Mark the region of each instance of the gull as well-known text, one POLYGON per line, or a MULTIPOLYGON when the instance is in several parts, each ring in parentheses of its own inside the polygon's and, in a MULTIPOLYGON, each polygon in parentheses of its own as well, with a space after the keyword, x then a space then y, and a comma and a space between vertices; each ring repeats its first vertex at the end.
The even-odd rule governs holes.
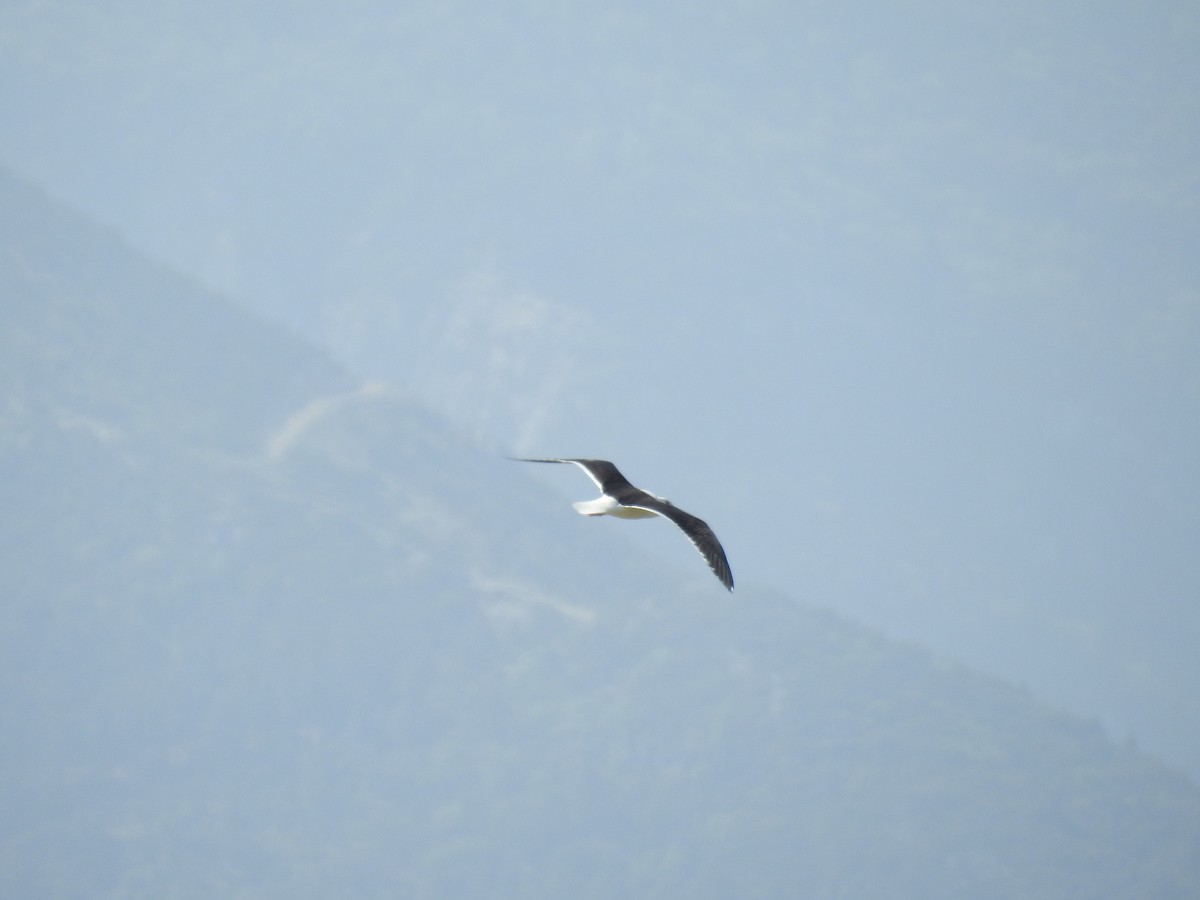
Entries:
POLYGON ((610 515, 620 518, 634 519, 661 516, 671 520, 681 529, 707 562, 714 574, 729 591, 733 591, 733 577, 724 551, 714 532, 703 520, 680 509, 664 498, 656 496, 634 486, 623 476, 613 463, 605 460, 578 458, 509 458, 516 461, 547 463, 569 463, 580 467, 600 489, 602 495, 594 500, 574 502, 573 507, 579 514, 590 516, 610 515))

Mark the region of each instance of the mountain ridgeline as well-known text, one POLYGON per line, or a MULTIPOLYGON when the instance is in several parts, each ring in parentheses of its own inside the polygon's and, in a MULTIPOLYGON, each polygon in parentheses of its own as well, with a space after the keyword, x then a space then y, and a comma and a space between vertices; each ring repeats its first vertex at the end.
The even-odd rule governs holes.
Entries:
POLYGON ((548 897, 1192 897, 1200 895, 1200 791, 1186 779, 1106 737, 1096 724, 1049 710, 1024 691, 893 642, 814 606, 756 589, 748 572, 731 600, 682 546, 677 568, 642 555, 630 533, 577 517, 523 469, 479 448, 399 391, 357 383, 313 349, 202 288, 139 257, 116 238, 6 175, 0 181, 3 560, 5 626, 0 635, 4 737, 0 744, 0 894, 7 896, 548 897))

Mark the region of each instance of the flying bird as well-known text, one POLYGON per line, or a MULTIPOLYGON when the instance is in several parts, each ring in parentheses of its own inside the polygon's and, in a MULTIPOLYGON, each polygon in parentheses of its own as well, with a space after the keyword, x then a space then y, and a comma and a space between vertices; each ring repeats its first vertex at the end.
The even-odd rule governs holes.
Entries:
POLYGON ((724 551, 714 532, 703 520, 680 509, 664 498, 653 495, 632 485, 620 472, 613 463, 605 460, 572 458, 509 458, 518 461, 549 463, 569 463, 580 467, 600 489, 602 495, 594 500, 573 503, 573 508, 582 515, 593 516, 608 515, 630 519, 662 516, 674 522, 684 533, 704 558, 715 575, 730 592, 734 586, 733 577, 724 551))

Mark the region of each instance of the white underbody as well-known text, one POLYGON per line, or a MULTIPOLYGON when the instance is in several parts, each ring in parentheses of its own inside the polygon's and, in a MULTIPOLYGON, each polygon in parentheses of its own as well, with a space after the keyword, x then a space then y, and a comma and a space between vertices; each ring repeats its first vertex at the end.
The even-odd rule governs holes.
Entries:
POLYGON ((634 519, 654 517, 658 514, 649 510, 621 505, 611 497, 603 495, 595 500, 576 502, 572 504, 574 509, 581 514, 588 516, 610 515, 616 517, 628 519, 634 519))

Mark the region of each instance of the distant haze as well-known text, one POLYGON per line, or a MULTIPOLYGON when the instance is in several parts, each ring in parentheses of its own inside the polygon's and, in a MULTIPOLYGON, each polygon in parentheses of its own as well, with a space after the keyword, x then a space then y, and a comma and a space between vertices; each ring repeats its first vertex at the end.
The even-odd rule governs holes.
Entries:
MULTIPOLYGON (((0 161, 167 261, 326 348, 358 378, 385 380, 426 400, 495 452, 613 457, 631 478, 705 516, 728 549, 739 584, 775 587, 1024 686, 1200 779, 1200 478, 1200 196, 1200 8, 1193 4, 856 4, 743 2, 718 10, 642 4, 402 4, 368 1, 334 9, 326 4, 8 4, 0 13, 0 161)), ((674 562, 674 535, 638 528, 636 540, 674 562)), ((564 500, 583 498, 591 486, 546 476, 564 500)))
MULTIPOLYGON (((888 637, 817 604, 750 582, 726 594, 670 522, 581 518, 524 466, 494 454, 441 413, 395 386, 358 382, 315 347, 131 249, 119 237, 0 171, 0 587, 0 897, 377 898, 843 897, 1007 900, 1012 897, 1179 898, 1200 896, 1200 787, 1127 741, 1113 741, 1094 719, 1056 709, 1024 689, 888 637)), ((524 298, 487 323, 555 322, 543 305, 524 298)))

